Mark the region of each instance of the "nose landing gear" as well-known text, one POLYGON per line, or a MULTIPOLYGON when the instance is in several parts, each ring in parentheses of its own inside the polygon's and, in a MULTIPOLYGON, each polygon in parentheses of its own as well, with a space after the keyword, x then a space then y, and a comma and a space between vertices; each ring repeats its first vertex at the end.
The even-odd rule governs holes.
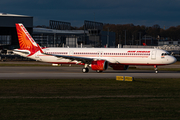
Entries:
POLYGON ((157 65, 154 65, 156 75, 158 72, 158 70, 157 65))

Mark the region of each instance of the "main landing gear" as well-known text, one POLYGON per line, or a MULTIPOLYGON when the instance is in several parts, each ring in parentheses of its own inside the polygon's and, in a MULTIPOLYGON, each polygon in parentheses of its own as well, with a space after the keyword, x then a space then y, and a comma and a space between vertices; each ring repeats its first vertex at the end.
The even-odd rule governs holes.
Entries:
POLYGON ((84 68, 83 67, 82 72, 85 73, 89 72, 89 68, 84 68))
POLYGON ((158 69, 156 65, 154 65, 156 75, 158 73, 158 69))
MULTIPOLYGON (((89 67, 88 69, 89 65, 90 64, 85 64, 84 68, 82 68, 82 72, 85 73, 89 72, 89 67)), ((97 74, 98 73, 104 72, 101 70, 96 70, 97 74)))
POLYGON ((83 73, 85 73, 89 72, 89 67, 88 69, 89 65, 87 64, 85 64, 85 66, 82 70, 83 73))

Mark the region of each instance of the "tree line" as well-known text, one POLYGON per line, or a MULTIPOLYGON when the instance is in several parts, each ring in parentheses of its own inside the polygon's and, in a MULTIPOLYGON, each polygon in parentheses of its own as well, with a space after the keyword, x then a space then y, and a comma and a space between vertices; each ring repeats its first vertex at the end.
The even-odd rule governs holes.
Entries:
MULTIPOLYGON (((134 44, 136 44, 135 40, 136 41, 140 40, 143 36, 150 36, 154 39, 152 40, 158 40, 156 39, 163 40, 172 41, 176 41, 180 40, 180 25, 175 27, 174 26, 167 28, 169 29, 159 28, 161 27, 157 24, 154 25, 150 27, 148 27, 144 25, 139 25, 135 26, 134 24, 104 24, 103 27, 103 31, 106 31, 115 32, 116 36, 116 43, 117 45, 120 41, 121 44, 124 44, 125 39, 127 40, 127 44, 131 44, 130 41, 134 40, 134 44)), ((71 28, 74 29, 84 30, 83 26, 79 28, 75 27, 71 28)))
POLYGON ((117 24, 104 24, 103 29, 103 31, 112 31, 116 33, 116 44, 121 38, 122 42, 125 40, 125 35, 126 33, 126 37, 127 41, 134 40, 134 41, 137 40, 141 39, 144 36, 150 36, 155 40, 159 39, 160 40, 176 41, 180 39, 180 25, 176 27, 173 26, 167 29, 159 28, 161 27, 157 24, 154 25, 150 27, 147 27, 143 25, 142 26, 138 25, 136 26, 132 24, 123 24, 125 25, 117 24))

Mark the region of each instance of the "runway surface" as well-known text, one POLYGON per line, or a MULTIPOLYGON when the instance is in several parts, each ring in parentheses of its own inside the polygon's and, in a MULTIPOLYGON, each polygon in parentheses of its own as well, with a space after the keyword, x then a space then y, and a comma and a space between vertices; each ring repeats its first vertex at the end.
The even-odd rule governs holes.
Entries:
POLYGON ((95 73, 97 72, 90 69, 89 73, 82 73, 82 67, 2 67, 1 65, 0 70, 0 79, 79 79, 77 78, 86 79, 93 79, 97 78, 98 79, 111 78, 115 79, 117 75, 118 76, 131 76, 135 78, 180 78, 180 71, 159 71, 159 73, 157 74, 152 70, 129 70, 117 71, 110 69, 101 73, 95 73))

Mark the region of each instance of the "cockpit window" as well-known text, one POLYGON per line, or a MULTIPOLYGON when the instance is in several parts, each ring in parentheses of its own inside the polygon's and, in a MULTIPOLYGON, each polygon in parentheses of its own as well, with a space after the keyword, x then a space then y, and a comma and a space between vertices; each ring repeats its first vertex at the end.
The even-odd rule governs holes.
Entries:
POLYGON ((165 56, 170 55, 170 53, 162 53, 161 56, 165 56))

